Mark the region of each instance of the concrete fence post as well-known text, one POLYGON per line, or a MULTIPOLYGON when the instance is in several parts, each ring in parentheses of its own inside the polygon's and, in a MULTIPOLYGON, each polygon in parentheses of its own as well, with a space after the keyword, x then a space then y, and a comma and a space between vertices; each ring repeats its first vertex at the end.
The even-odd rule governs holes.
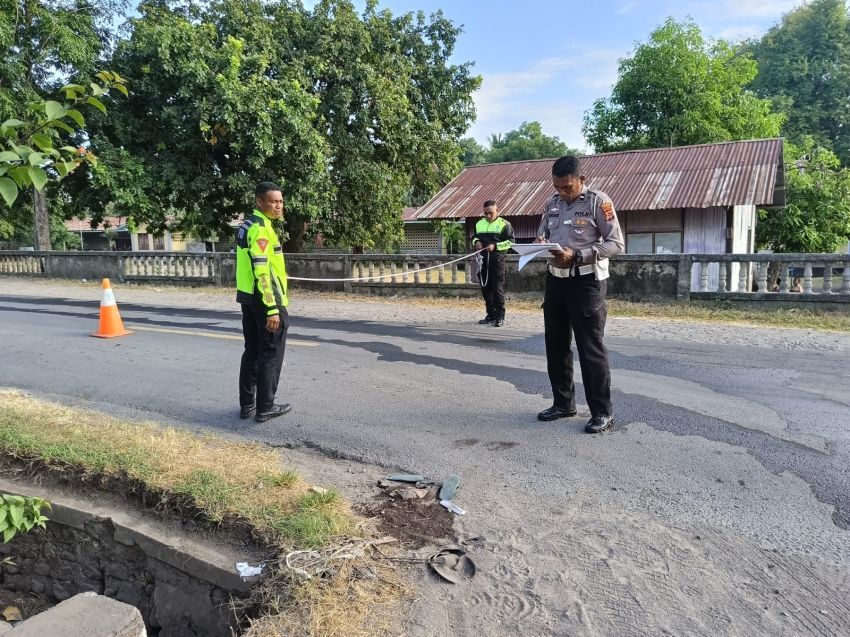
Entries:
POLYGON ((223 286, 222 269, 222 254, 218 252, 213 253, 215 268, 215 282, 216 286, 221 287, 223 286))
MULTIPOLYGON (((352 259, 350 255, 347 254, 343 256, 343 273, 342 278, 351 278, 353 275, 353 264, 352 259)), ((346 280, 343 284, 343 292, 350 294, 353 292, 352 286, 352 282, 346 280)))
POLYGON ((678 281, 676 297, 677 301, 690 301, 692 270, 693 262, 690 256, 683 254, 679 256, 678 267, 678 281))

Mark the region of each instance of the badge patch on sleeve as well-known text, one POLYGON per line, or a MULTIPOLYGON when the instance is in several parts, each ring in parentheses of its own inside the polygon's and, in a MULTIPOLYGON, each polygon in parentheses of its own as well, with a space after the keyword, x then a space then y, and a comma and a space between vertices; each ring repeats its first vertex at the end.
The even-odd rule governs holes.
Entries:
POLYGON ((601 210, 603 211, 605 220, 610 222, 614 219, 615 215, 614 207, 612 202, 603 202, 601 205, 601 210))
POLYGON ((257 240, 257 244, 261 251, 261 252, 265 252, 268 245, 268 240, 264 238, 262 238, 257 240))

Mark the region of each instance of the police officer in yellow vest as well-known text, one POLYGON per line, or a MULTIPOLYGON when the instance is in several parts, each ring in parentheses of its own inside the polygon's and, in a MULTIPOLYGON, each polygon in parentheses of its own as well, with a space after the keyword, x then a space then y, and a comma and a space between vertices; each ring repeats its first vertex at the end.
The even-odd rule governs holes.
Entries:
POLYGON ((241 305, 243 318, 242 323, 245 346, 241 361, 239 384, 240 418, 246 419, 254 415, 257 422, 263 422, 286 414, 292 407, 288 404, 275 404, 274 400, 282 368, 287 332, 289 325, 286 269, 281 244, 271 222, 283 217, 284 203, 281 187, 271 182, 260 182, 256 188, 256 208, 240 227, 237 236, 236 264, 237 300, 241 305))
POLYGON ((610 369, 603 337, 607 315, 606 302, 609 257, 619 254, 624 250, 623 236, 612 201, 604 192, 587 188, 578 157, 564 156, 554 162, 552 170, 553 185, 557 192, 545 205, 537 240, 559 244, 560 249, 552 251, 553 259, 548 268, 544 300, 545 339, 548 373, 553 392, 554 404, 537 415, 540 420, 549 421, 576 415, 571 339, 575 335, 585 395, 592 416, 585 427, 585 432, 595 434, 608 430, 614 422, 610 393, 610 369))
POLYGON ((491 323, 496 327, 500 327, 504 324, 505 314, 505 287, 506 279, 505 256, 513 243, 514 235, 511 224, 499 216, 497 201, 489 200, 484 203, 484 217, 477 222, 473 242, 476 249, 487 248, 483 255, 483 262, 481 273, 482 292, 486 307, 486 317, 478 322, 483 325, 491 323))

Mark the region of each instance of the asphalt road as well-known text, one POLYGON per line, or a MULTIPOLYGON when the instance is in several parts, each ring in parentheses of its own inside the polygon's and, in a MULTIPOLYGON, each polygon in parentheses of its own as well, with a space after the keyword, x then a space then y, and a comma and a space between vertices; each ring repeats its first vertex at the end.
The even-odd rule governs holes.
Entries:
MULTIPOLYGON (((464 481, 458 501, 471 511, 460 527, 471 535, 485 528, 493 540, 523 553, 542 540, 527 529, 525 539, 500 527, 529 524, 535 511, 544 525, 554 509, 591 507, 601 515, 641 515, 667 529, 702 529, 756 550, 821 561, 841 573, 837 580, 846 584, 850 565, 850 369, 847 352, 752 346, 737 343, 655 340, 648 333, 609 337, 617 431, 600 437, 582 434, 583 418, 540 424, 534 415, 551 402, 540 332, 477 327, 472 316, 463 324, 418 323, 415 310, 408 321, 388 323, 347 316, 328 301, 323 310, 293 316, 280 397, 294 404, 291 415, 261 425, 237 419, 236 385, 241 347, 240 316, 229 302, 208 310, 157 304, 154 294, 145 304, 121 303, 120 310, 133 336, 108 341, 89 337, 97 322, 97 303, 33 292, 0 295, 0 386, 19 388, 136 417, 227 431, 279 445, 303 445, 343 457, 436 476, 459 473, 464 481)), ((524 621, 529 634, 563 634, 555 626, 585 626, 587 635, 619 630, 618 618, 595 624, 553 611, 544 591, 534 590, 515 603, 523 608, 502 618, 502 625, 524 621)), ((816 625, 796 634, 850 634, 846 596, 824 628, 816 625)), ((547 570, 528 555, 513 555, 506 577, 516 578, 522 564, 537 582, 547 570)), ((491 593, 489 602, 469 605, 464 616, 511 604, 491 593)), ((442 629, 472 635, 475 629, 449 619, 442 629)), ((716 631, 713 618, 686 629, 716 631)), ((635 330, 654 330, 652 322, 634 321, 635 330)), ((761 630, 771 626, 763 617, 748 624, 761 630)), ((579 386, 580 416, 587 416, 579 386)))

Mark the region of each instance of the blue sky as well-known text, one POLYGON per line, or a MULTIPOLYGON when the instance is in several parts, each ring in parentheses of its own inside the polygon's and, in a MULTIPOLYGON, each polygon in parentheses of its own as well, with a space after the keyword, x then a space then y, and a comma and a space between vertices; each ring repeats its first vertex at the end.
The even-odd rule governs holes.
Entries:
POLYGON ((475 96, 478 117, 469 134, 484 144, 490 134, 515 129, 524 119, 541 121, 545 133, 555 135, 572 147, 588 148, 581 133, 582 116, 596 98, 608 96, 617 75, 617 60, 627 55, 670 15, 679 20, 691 16, 707 36, 735 41, 762 34, 785 13, 800 4, 800 0, 589 0, 583 2, 541 0, 381 0, 381 5, 397 13, 420 10, 430 13, 440 8, 454 23, 464 25, 464 31, 457 45, 454 62, 475 61, 474 71, 483 76, 483 86, 475 96))

